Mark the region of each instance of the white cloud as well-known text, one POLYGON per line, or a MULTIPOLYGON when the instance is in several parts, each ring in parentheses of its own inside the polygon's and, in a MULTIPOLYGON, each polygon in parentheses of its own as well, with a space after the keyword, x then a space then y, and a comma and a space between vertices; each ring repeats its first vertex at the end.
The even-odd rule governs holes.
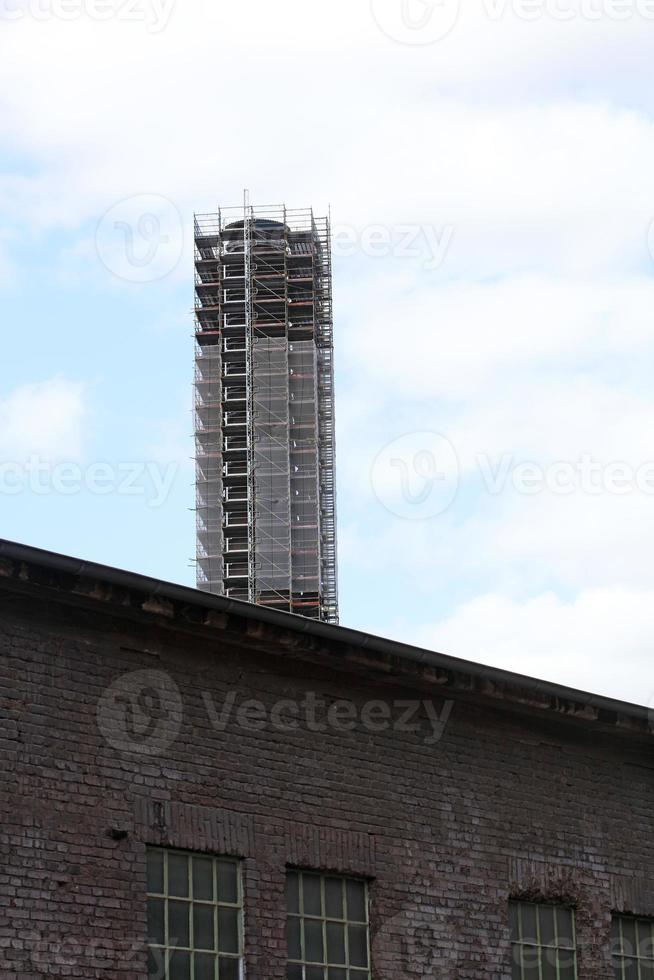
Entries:
POLYGON ((22 463, 34 455, 43 460, 77 461, 82 457, 88 418, 88 408, 86 402, 86 385, 70 381, 62 377, 56 377, 46 381, 27 384, 17 388, 0 400, 0 456, 5 462, 22 463))
POLYGON ((654 280, 632 277, 613 283, 528 276, 483 283, 468 280, 428 285, 416 279, 411 289, 385 289, 379 275, 349 292, 348 298, 355 306, 347 305, 351 329, 343 332, 343 348, 370 382, 393 396, 445 398, 474 397, 482 389, 519 386, 527 371, 538 369, 559 370, 584 364, 584 359, 592 358, 591 370, 600 357, 638 357, 654 340, 650 311, 654 303, 654 280))
POLYGON ((468 659, 639 704, 654 705, 654 672, 652 668, 652 611, 654 591, 615 587, 583 591, 571 601, 565 601, 550 592, 520 602, 495 594, 484 595, 460 606, 450 616, 433 626, 413 631, 412 639, 433 649, 468 659))

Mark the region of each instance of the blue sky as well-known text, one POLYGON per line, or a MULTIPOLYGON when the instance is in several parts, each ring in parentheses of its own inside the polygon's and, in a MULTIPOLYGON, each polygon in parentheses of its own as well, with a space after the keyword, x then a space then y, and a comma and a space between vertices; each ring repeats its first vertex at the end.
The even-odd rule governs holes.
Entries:
POLYGON ((654 398, 650 379, 654 349, 654 135, 651 55, 654 19, 646 1, 578 0, 481 0, 471 3, 382 0, 320 4, 247 0, 237 6, 191 0, 105 0, 0 0, 0 303, 4 352, 0 377, 0 536, 189 584, 194 582, 192 395, 192 214, 239 203, 246 186, 254 203, 333 209, 341 616, 343 624, 642 703, 652 702, 654 491, 654 398))

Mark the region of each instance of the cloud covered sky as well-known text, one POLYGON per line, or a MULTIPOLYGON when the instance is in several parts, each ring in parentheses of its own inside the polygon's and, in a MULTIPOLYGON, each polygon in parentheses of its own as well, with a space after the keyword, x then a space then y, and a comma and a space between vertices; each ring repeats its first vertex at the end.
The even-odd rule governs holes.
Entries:
POLYGON ((6 462, 0 495, 0 535, 192 585, 194 576, 192 401, 192 214, 239 203, 247 186, 255 203, 332 209, 334 231, 341 609, 344 624, 639 703, 654 702, 654 564, 654 398, 651 381, 654 346, 654 87, 651 82, 654 4, 639 0, 473 0, 464 7, 453 0, 334 0, 330 3, 191 0, 0 0, 0 301, 4 341, 0 387, 0 449, 6 462))

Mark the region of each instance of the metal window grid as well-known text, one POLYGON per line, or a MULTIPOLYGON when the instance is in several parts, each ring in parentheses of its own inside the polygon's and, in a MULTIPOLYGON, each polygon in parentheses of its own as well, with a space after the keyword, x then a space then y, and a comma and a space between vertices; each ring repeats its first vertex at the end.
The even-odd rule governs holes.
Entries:
POLYGON ((612 945, 614 973, 617 980, 654 980, 654 919, 615 914, 612 920, 612 945))
POLYGON ((515 901, 511 901, 509 907, 510 919, 512 980, 577 980, 577 962, 574 909, 561 905, 515 901))
POLYGON ((287 962, 287 980, 370 980, 369 899, 367 881, 357 878, 289 869, 287 876, 287 936, 289 940, 289 954, 287 962), (306 932, 308 923, 320 924, 322 957, 311 959, 308 954, 306 932), (329 962, 329 926, 342 927, 344 949, 342 955, 336 958, 341 962, 329 962), (309 879, 319 884, 320 900, 320 914, 308 912, 306 908, 305 893, 309 879), (354 962, 352 930, 365 931, 365 962, 354 962), (326 893, 328 882, 336 892, 340 887, 340 901, 341 915, 329 914, 326 893), (348 885, 356 888, 359 895, 363 897, 363 916, 354 916, 348 891, 348 885), (294 943, 291 939, 292 933, 297 937, 300 953, 299 957, 291 955, 294 943), (297 885, 297 911, 293 896, 297 885))
POLYGON ((237 859, 167 848, 147 847, 148 878, 147 896, 148 904, 148 926, 149 980, 243 980, 243 891, 241 862, 237 859), (188 932, 188 943, 179 942, 179 936, 171 934, 171 904, 175 907, 187 905, 186 928, 188 932), (196 934, 198 913, 211 909, 212 943, 203 945, 196 934), (170 863, 173 859, 179 865, 182 860, 186 860, 186 885, 171 891, 170 863), (236 949, 227 949, 229 944, 223 933, 228 931, 221 922, 221 914, 236 912, 236 949), (210 870, 211 895, 208 899, 205 894, 200 897, 198 870, 201 865, 210 870), (221 871, 232 872, 235 886, 235 901, 222 894, 226 887, 221 882, 221 871), (156 888, 158 878, 162 888, 156 888))

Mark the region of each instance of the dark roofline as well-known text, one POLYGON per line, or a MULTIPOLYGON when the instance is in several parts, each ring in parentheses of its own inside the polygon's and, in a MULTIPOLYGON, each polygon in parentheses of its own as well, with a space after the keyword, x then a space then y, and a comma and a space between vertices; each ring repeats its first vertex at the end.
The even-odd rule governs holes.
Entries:
MULTIPOLYGON (((547 697, 553 702, 565 702, 592 709, 598 717, 616 716, 636 723, 640 732, 652 732, 650 708, 579 690, 536 678, 458 658, 344 627, 327 624, 296 615, 217 595, 124 570, 55 553, 0 538, 0 559, 33 565, 63 574, 99 581, 153 597, 235 616, 339 644, 461 675, 501 688, 510 687, 522 693, 536 696, 542 702, 547 697)), ((575 717, 585 721, 576 710, 575 717)))

